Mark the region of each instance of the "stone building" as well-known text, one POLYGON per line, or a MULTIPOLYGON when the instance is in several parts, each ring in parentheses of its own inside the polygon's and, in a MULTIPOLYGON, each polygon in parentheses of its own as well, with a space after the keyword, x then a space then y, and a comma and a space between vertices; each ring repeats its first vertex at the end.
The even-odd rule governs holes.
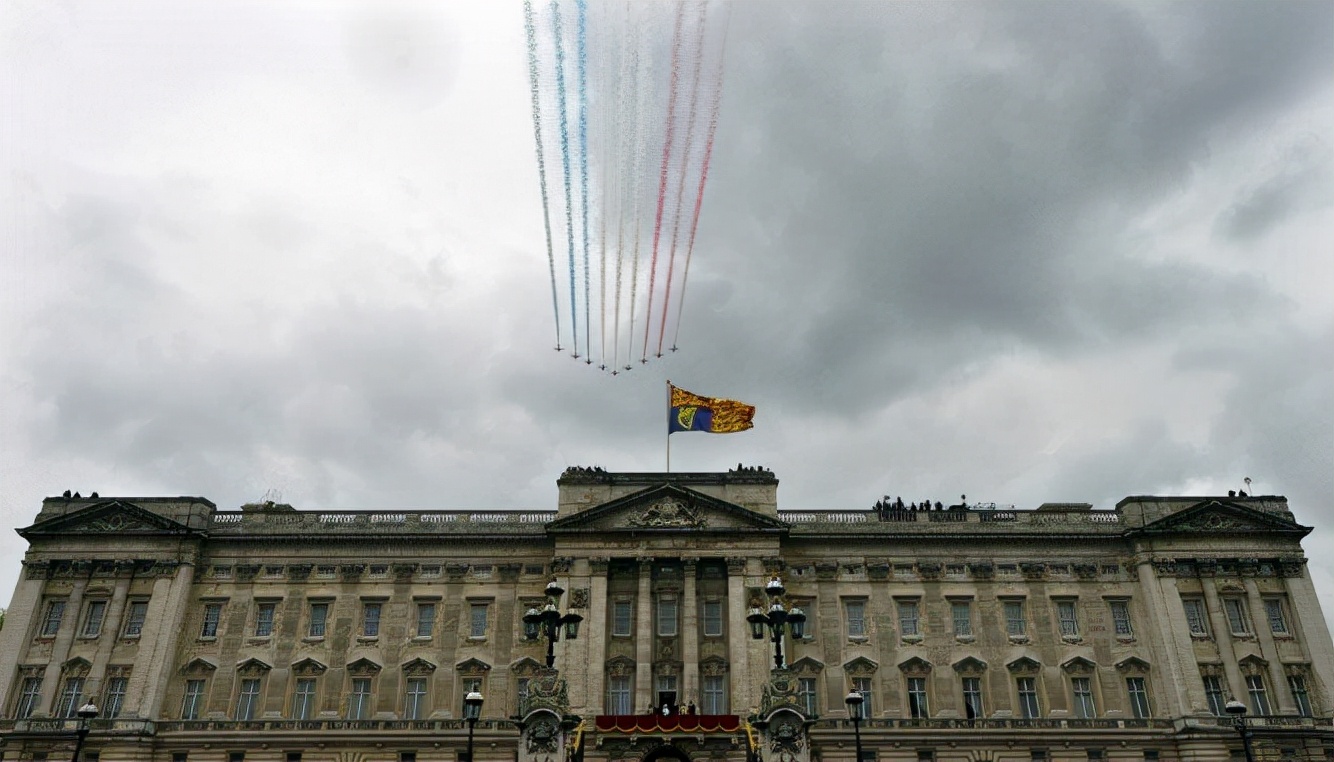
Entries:
POLYGON ((573 467, 560 477, 555 511, 301 511, 268 502, 223 512, 204 498, 49 497, 32 525, 18 531, 30 544, 0 639, 0 745, 4 760, 68 759, 76 743, 79 707, 91 700, 100 712, 88 725, 84 759, 171 762, 456 762, 467 753, 464 695, 476 691, 484 700, 472 737, 477 762, 599 762, 603 760, 856 761, 856 749, 877 762, 1152 762, 1230 760, 1242 754, 1241 736, 1223 710, 1228 699, 1242 700, 1256 758, 1334 760, 1334 652, 1299 542, 1311 529, 1296 523, 1283 497, 1127 497, 1110 510, 1060 502, 1032 509, 882 499, 869 509, 780 511, 772 472, 740 467, 724 473, 617 473, 573 467), (524 615, 547 606, 546 585, 554 578, 562 592, 553 610, 582 616, 578 636, 554 643, 554 671, 545 665, 550 642, 524 625, 524 615), (749 617, 776 602, 806 615, 803 636, 754 639, 749 617), (844 700, 851 690, 865 699, 855 723, 844 700), (776 577, 785 595, 772 601, 765 588, 776 577))

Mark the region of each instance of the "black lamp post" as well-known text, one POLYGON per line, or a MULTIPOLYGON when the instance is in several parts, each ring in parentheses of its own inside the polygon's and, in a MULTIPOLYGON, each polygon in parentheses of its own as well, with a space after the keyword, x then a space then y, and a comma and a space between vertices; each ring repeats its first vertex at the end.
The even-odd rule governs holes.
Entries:
POLYGON ((76 731, 77 739, 72 762, 79 762, 81 751, 86 738, 90 731, 90 722, 98 716, 100 709, 90 701, 78 709, 76 713, 79 719, 76 731))
POLYGON ((557 606, 561 597, 565 591, 554 579, 546 585, 545 594, 548 602, 540 609, 530 609, 524 616, 525 636, 532 640, 544 635, 548 642, 546 665, 549 669, 555 665, 554 645, 560 638, 563 625, 567 641, 577 639, 579 623, 583 620, 582 616, 575 613, 560 614, 557 606))
POLYGON ((474 746, 474 730, 479 718, 484 699, 481 693, 475 690, 467 693, 464 699, 464 717, 467 723, 468 729, 466 756, 465 762, 472 762, 474 746))
POLYGON ((1226 703, 1225 710, 1232 718, 1232 724, 1241 736, 1247 762, 1254 762, 1253 754, 1250 740, 1251 736, 1245 718, 1247 711, 1246 705, 1240 701, 1233 699, 1226 703))
POLYGON ((801 639, 804 635, 804 627, 807 617, 799 607, 785 608, 781 600, 786 590, 776 574, 766 585, 765 591, 771 602, 767 612, 758 607, 752 608, 746 620, 751 624, 752 637, 757 640, 763 639, 765 626, 769 628, 775 650, 774 654, 775 668, 780 669, 785 667, 782 645, 784 633, 789 626, 793 639, 801 639))
POLYGON ((859 730, 859 725, 862 718, 862 710, 865 699, 861 692, 854 689, 850 691, 844 701, 848 708, 848 713, 854 727, 854 732, 856 756, 856 762, 862 762, 863 756, 859 730))

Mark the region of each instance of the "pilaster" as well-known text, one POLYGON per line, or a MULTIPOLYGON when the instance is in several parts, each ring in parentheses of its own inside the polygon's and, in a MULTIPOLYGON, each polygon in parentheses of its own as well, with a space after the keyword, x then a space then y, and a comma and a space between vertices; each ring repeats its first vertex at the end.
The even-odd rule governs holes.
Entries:
POLYGON ((31 643, 34 635, 34 630, 44 613, 41 609, 43 601, 42 593, 46 582, 47 564, 25 561, 23 570, 5 615, 7 626, 0 630, 0 654, 7 654, 6 658, 0 659, 0 708, 11 707, 10 691, 15 689, 15 679, 20 657, 25 651, 26 644, 31 643))

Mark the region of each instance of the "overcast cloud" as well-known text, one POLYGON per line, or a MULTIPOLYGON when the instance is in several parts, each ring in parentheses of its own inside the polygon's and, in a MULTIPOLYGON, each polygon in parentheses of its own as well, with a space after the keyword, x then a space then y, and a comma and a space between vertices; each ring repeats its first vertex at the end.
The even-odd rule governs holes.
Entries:
MULTIPOLYGON (((273 490, 300 508, 554 508, 554 480, 567 465, 661 471, 664 457, 664 380, 758 405, 757 428, 739 436, 678 435, 671 455, 676 470, 721 470, 740 462, 773 467, 787 508, 866 508, 883 493, 1016 504, 1085 500, 1105 509, 1129 494, 1221 494, 1252 477, 1256 493, 1287 495, 1299 520, 1318 529, 1305 543, 1319 590, 1334 596, 1334 262, 1329 255, 1334 224, 1334 2, 735 4, 722 115, 678 354, 613 380, 554 352, 519 4, 11 3, 0 5, 0 256, 0 521, 26 527, 45 497, 68 489, 123 495, 196 494, 229 509, 273 490)), ((0 533, 0 601, 14 588, 23 541, 0 533)))

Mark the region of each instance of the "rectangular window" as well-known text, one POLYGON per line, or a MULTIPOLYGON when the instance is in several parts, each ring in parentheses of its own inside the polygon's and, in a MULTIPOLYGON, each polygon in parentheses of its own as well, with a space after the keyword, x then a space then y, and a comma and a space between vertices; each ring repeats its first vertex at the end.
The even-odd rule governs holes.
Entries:
POLYGON ((316 692, 316 678, 298 678, 294 688, 292 714, 295 720, 308 720, 314 716, 316 692))
POLYGON ((76 717, 77 710, 81 705, 80 699, 82 694, 84 683, 84 678, 78 677, 72 677, 65 680, 64 687, 60 696, 55 716, 65 718, 72 718, 76 717))
POLYGON ((659 598, 657 615, 658 623, 658 635, 664 637, 671 637, 677 635, 677 601, 675 597, 665 596, 659 598))
POLYGON ((723 676, 704 676, 702 680, 702 692, 703 704, 701 708, 702 713, 706 715, 720 715, 727 714, 727 704, 723 676))
POLYGON ((1131 707, 1136 718, 1141 719, 1149 718, 1151 714, 1148 694, 1146 688, 1145 679, 1141 677, 1129 677, 1125 679, 1131 707))
POLYGON ((371 705, 371 678, 367 677, 351 678, 351 689, 348 701, 348 712, 347 719, 352 720, 364 720, 369 717, 371 705))
POLYGON ((516 682, 516 692, 517 704, 520 709, 518 713, 523 714, 522 708, 529 695, 529 684, 530 678, 524 677, 519 677, 516 682))
POLYGON ((857 677, 852 680, 854 690, 858 691, 862 696, 864 700, 861 706, 861 717, 865 719, 873 716, 873 700, 872 679, 869 677, 857 677))
POLYGON ((241 681, 235 717, 238 720, 253 720, 259 703, 260 687, 261 680, 257 678, 246 678, 241 681))
POLYGON ((416 617, 416 624, 415 633, 416 637, 427 638, 432 637, 436 613, 436 605, 432 602, 423 602, 417 604, 416 617))
POLYGON ((1275 598, 1268 598, 1264 600, 1266 615, 1272 633, 1285 635, 1289 633, 1284 612, 1284 608, 1281 599, 1275 598))
POLYGON ((866 636, 865 617, 865 602, 861 600, 847 600, 845 604, 846 627, 848 637, 859 638, 866 636))
POLYGON ((186 682, 181 714, 182 720, 195 720, 199 718, 203 705, 204 686, 205 682, 203 679, 193 679, 186 682))
POLYGON ((81 631, 81 637, 89 638, 99 636, 107 605, 106 601, 90 601, 87 606, 83 627, 81 631))
POLYGON ((405 718, 411 720, 423 719, 427 712, 427 680, 421 676, 407 679, 406 685, 405 706, 405 718))
POLYGON ((1017 681, 1017 689, 1022 718, 1031 719, 1041 717, 1035 678, 1029 677, 1019 677, 1017 681))
POLYGON ((128 684, 128 677, 113 677, 108 680, 105 690, 102 709, 102 717, 106 719, 116 719, 122 711, 128 684))
POLYGON ((907 689, 910 717, 921 719, 929 718, 929 705, 925 678, 914 677, 907 679, 907 689))
POLYGON ((1075 600, 1059 600, 1057 604, 1057 610, 1061 637, 1079 637, 1079 629, 1075 600))
POLYGON ((804 713, 809 716, 816 716, 818 713, 818 703, 817 682, 816 678, 804 677, 798 679, 798 691, 797 689, 798 700, 804 713))
POLYGON ((378 602, 363 602, 362 637, 378 637, 379 635, 382 604, 378 602))
POLYGON ((221 616, 222 604, 218 603, 209 603, 204 606, 203 621, 200 633, 200 638, 212 638, 217 636, 218 628, 221 616))
POLYGON ((1304 676, 1298 675, 1292 675, 1288 676, 1288 683, 1300 716, 1309 717, 1313 716, 1312 708, 1306 683, 1304 676))
POLYGON ((1081 718, 1091 718, 1096 717, 1096 708, 1091 687, 1091 679, 1086 677, 1073 677, 1071 681, 1074 704, 1075 716, 1081 718))
POLYGON ((630 601, 615 601, 613 605, 613 612, 612 635, 623 637, 630 636, 632 632, 633 613, 630 601))
POLYGON ((308 636, 314 638, 323 638, 326 633, 326 626, 329 610, 329 604, 321 602, 319 603, 312 603, 310 607, 310 621, 308 631, 308 636))
POLYGON ((473 677, 471 678, 465 678, 462 680, 460 700, 460 716, 466 715, 466 699, 468 694, 473 692, 482 693, 482 678, 473 677))
POLYGON ((1007 635, 1011 637, 1026 637, 1026 619, 1024 613, 1024 602, 1020 600, 1006 600, 1003 604, 1007 635))
POLYGON ((957 637, 972 637, 973 633, 971 623, 971 606, 969 601, 951 601, 951 609, 954 635, 957 637))
POLYGON ((1244 601, 1239 598, 1224 598, 1223 603, 1231 632, 1235 635, 1249 635, 1251 631, 1249 615, 1244 601))
POLYGON ((469 637, 474 638, 485 638, 487 633, 489 604, 485 603, 477 603, 475 602, 470 604, 470 620, 469 637))
POLYGON ((1203 599, 1195 598, 1188 598, 1182 600, 1189 632, 1193 636, 1208 636, 1209 632, 1207 622, 1207 616, 1203 599))
POLYGON ((897 603, 898 607, 900 634, 904 637, 915 637, 920 635, 920 628, 918 602, 914 600, 899 600, 897 603))
POLYGON ((1129 610, 1128 602, 1123 600, 1108 601, 1113 621, 1115 635, 1119 637, 1133 637, 1133 632, 1129 610))
POLYGON ((1203 675, 1203 681, 1208 705, 1211 713, 1220 717, 1226 716, 1225 706, 1226 702, 1219 677, 1211 675, 1203 675))
POLYGON ((124 637, 140 637, 145 621, 149 602, 140 600, 132 600, 128 604, 124 629, 124 637))
POLYGON ((66 606, 66 600, 52 600, 48 603, 40 634, 41 636, 48 637, 56 635, 62 622, 66 606))
POLYGON ((23 680, 19 701, 15 710, 15 718, 24 719, 32 715, 40 702, 42 683, 42 677, 28 677, 23 680))
POLYGON ((633 714, 631 703, 632 699, 632 678, 628 676, 613 676, 608 681, 607 713, 611 715, 628 715, 633 714))
POLYGON ((256 612, 256 620, 254 634, 257 637, 268 637, 272 635, 276 604, 269 602, 258 604, 256 612))
POLYGON ((964 702, 966 719, 980 719, 984 718, 981 682, 980 678, 974 677, 964 677, 962 681, 962 690, 964 702))
POLYGON ((1262 675, 1249 675, 1245 678, 1252 707, 1252 711, 1255 716, 1267 716, 1271 713, 1267 698, 1267 693, 1262 675))
POLYGON ((703 619, 704 635, 707 637, 713 637, 722 636, 723 632, 722 602, 716 601, 705 601, 703 605, 703 619))

